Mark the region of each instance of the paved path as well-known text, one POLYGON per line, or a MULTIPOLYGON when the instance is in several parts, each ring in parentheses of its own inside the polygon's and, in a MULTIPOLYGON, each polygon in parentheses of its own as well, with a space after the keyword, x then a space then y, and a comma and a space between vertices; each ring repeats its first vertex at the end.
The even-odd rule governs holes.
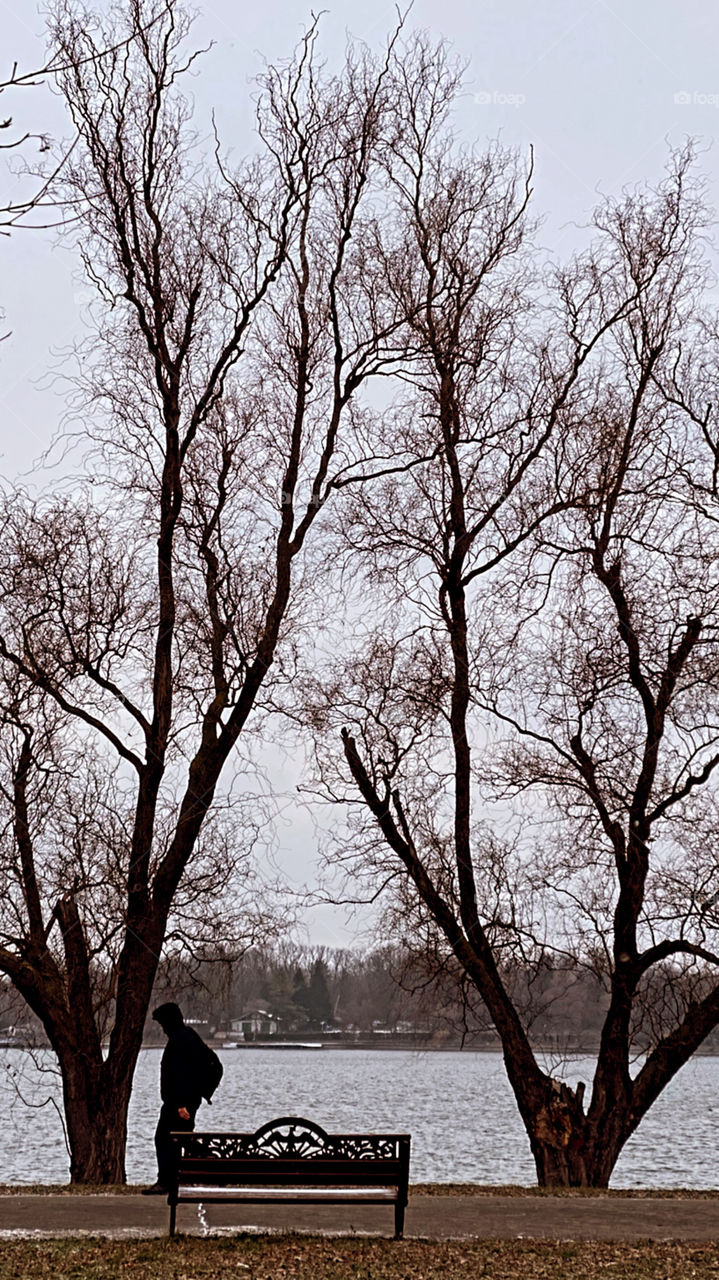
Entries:
MULTIPOLYGON (((592 1240, 668 1240, 719 1241, 719 1199, 603 1198, 464 1196, 435 1197, 419 1195, 410 1197, 405 1234, 409 1237, 592 1240)), ((167 1230, 168 1210, 163 1199, 126 1195, 17 1195, 0 1197, 0 1238, 91 1234, 120 1238, 164 1235, 167 1230)), ((391 1235, 393 1228, 392 1207, 319 1205, 315 1206, 210 1205, 178 1207, 178 1230, 195 1234, 223 1233, 238 1229, 287 1230, 348 1234, 352 1232, 391 1235)))

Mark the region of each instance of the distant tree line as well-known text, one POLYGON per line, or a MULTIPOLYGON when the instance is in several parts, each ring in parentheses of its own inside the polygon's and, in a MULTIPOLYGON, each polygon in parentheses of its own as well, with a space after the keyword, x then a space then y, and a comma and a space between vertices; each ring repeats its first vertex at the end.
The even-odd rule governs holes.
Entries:
MULTIPOLYGON (((256 948, 229 966, 214 958, 189 965, 182 959, 161 967, 156 992, 158 998, 177 999, 191 1016, 217 1029, 259 1007, 279 1020, 281 1030, 356 1029, 363 1033, 401 1028, 425 1033, 427 1041, 438 1046, 501 1047, 487 1009, 454 966, 432 967, 410 951, 389 944, 364 950, 296 946, 256 948)), ((548 955, 541 965, 511 963, 502 975, 535 1045, 554 1051, 596 1051, 608 1009, 610 984, 606 973, 568 959, 559 963, 548 955)), ((633 1030, 638 1055, 675 1023, 677 999, 688 999, 694 985, 668 970, 654 975, 633 1030)), ((719 1032, 706 1039, 704 1048, 715 1052, 719 1047, 719 1032)))
MULTIPOLYGON (((436 1047, 491 1048, 502 1047, 485 1006, 465 989, 457 972, 424 967, 412 953, 391 945, 359 950, 284 945, 253 948, 234 962, 215 956, 189 962, 184 956, 161 963, 152 1001, 177 1000, 188 1018, 199 1024, 206 1037, 225 1031, 245 1014, 263 1010, 278 1022, 277 1035, 359 1032, 362 1036, 387 1032, 436 1047)), ((596 971, 569 961, 558 965, 549 958, 542 965, 515 966, 504 978, 535 1045, 556 1053, 597 1050, 609 999, 607 978, 596 971)), ((677 1013, 666 1001, 666 992, 681 983, 679 974, 659 975, 645 1003, 643 1019, 634 1029, 638 1052, 671 1025, 677 1013)), ((43 1028, 11 986, 5 985, 0 1000, 0 1028, 19 1024, 40 1041, 43 1028)), ((715 1032, 704 1044, 708 1051, 719 1050, 719 1035, 715 1032)), ((148 1019, 145 1038, 162 1040, 153 1023, 148 1019)))

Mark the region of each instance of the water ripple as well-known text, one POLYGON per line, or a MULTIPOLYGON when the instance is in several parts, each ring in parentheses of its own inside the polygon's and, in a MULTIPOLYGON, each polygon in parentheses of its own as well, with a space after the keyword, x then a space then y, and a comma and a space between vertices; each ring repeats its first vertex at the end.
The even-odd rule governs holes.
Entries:
MULTIPOLYGON (((474 1053, 296 1049, 279 1052, 259 1049, 222 1052, 225 1074, 213 1107, 202 1106, 197 1128, 250 1131, 275 1116, 293 1114, 312 1119, 329 1131, 387 1131, 412 1133, 412 1181, 533 1184, 535 1168, 499 1053, 474 1053)), ((705 1189, 716 1186, 714 1115, 719 1084, 719 1059, 701 1056, 690 1063, 670 1084, 624 1149, 612 1181, 613 1187, 683 1187, 705 1189)), ((46 1070, 52 1055, 40 1055, 38 1067, 20 1050, 7 1050, 0 1058, 22 1081, 22 1101, 7 1070, 0 1077, 5 1122, 0 1130, 2 1181, 21 1183, 66 1181, 69 1172, 60 1119, 50 1099, 60 1100, 59 1083, 46 1070)), ((129 1182, 149 1181, 155 1177, 153 1134, 158 1112, 159 1050, 144 1050, 140 1057, 130 1109, 127 1172, 129 1182)), ((590 1079, 593 1065, 590 1059, 573 1059, 563 1072, 569 1080, 590 1079)))

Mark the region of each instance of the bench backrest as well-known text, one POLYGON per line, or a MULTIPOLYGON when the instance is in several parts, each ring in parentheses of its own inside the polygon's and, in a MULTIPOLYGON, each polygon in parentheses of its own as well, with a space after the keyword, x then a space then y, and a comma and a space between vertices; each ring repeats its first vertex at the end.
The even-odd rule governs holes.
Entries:
POLYGON ((177 1156, 177 1185, 196 1184, 276 1186, 301 1181, 306 1186, 394 1186, 406 1190, 409 1174, 410 1136, 405 1134, 329 1134, 313 1123, 298 1117, 288 1117, 271 1121, 253 1133, 200 1132, 172 1134, 177 1156))

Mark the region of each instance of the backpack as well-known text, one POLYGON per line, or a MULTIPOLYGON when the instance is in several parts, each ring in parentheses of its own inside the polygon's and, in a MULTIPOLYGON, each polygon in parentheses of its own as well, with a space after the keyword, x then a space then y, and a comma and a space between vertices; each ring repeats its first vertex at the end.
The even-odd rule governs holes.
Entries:
POLYGON ((204 1045, 205 1052, 203 1055, 201 1067, 202 1081, 201 1093, 203 1098, 211 1105, 211 1099, 223 1076, 223 1066, 217 1054, 209 1046, 204 1045))

